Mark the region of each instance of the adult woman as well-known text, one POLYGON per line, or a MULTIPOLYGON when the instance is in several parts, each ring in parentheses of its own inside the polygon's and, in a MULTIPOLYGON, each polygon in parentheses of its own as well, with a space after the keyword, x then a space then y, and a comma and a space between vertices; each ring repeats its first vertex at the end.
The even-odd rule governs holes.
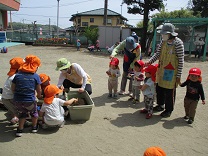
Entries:
POLYGON ((157 51, 150 59, 146 64, 150 64, 154 63, 157 59, 159 60, 157 74, 157 84, 156 88, 157 96, 157 104, 158 104, 154 109, 154 110, 159 111, 164 111, 160 114, 163 117, 170 117, 171 114, 174 108, 176 89, 177 86, 180 81, 181 76, 184 62, 184 46, 183 41, 176 36, 179 34, 174 31, 175 27, 170 23, 165 23, 162 28, 162 30, 158 32, 162 35, 162 40, 157 50, 157 51), (165 105, 165 111, 162 110, 164 110, 164 103, 165 105))
POLYGON ((89 95, 92 94, 91 81, 90 77, 79 64, 75 63, 72 63, 72 64, 65 58, 61 58, 57 61, 57 65, 56 70, 62 71, 61 72, 59 76, 58 85, 59 89, 63 84, 64 90, 64 91, 68 92, 70 88, 70 87, 75 88, 79 88, 78 92, 84 92, 85 89, 87 91, 89 95))

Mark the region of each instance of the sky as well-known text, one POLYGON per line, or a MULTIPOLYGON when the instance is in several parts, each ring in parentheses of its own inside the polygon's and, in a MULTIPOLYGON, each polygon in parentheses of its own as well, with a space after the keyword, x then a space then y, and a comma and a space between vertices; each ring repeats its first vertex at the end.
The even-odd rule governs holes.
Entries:
MULTIPOLYGON (((12 11, 12 22, 18 22, 30 24, 35 21, 38 21, 35 23, 40 24, 49 24, 49 17, 50 19, 50 24, 53 25, 57 25, 57 12, 58 4, 57 0, 21 0, 21 3, 19 11, 12 11)), ((73 25, 73 22, 72 22, 68 20, 70 19, 72 14, 74 14, 92 10, 102 8, 104 8, 104 4, 105 0, 60 0, 59 3, 59 19, 58 26, 61 28, 65 28, 69 27, 73 25)), ((108 9, 109 9, 120 14, 126 18, 128 19, 128 24, 130 24, 134 26, 143 19, 143 16, 138 14, 134 15, 135 14, 128 14, 127 11, 127 5, 125 4, 121 5, 122 1, 123 0, 108 0, 108 9)), ((186 8, 187 5, 189 0, 168 0, 166 1, 165 2, 166 6, 166 10, 169 12, 175 10, 179 10, 182 8, 186 8)), ((158 11, 155 11, 150 14, 158 13, 158 11)), ((10 23, 10 17, 9 19, 8 17, 9 21, 10 23)))

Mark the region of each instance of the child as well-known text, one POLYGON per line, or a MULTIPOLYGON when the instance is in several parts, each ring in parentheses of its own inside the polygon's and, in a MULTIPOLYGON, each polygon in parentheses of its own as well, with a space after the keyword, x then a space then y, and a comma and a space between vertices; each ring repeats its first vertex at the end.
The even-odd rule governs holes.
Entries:
POLYGON ((150 119, 152 116, 153 110, 153 106, 155 91, 155 86, 154 81, 155 83, 156 75, 157 67, 153 65, 148 65, 145 69, 145 77, 146 77, 144 81, 144 84, 140 86, 141 91, 143 92, 144 98, 145 108, 139 112, 144 113, 146 114, 146 119, 150 119))
POLYGON ((80 48, 81 44, 79 39, 77 39, 77 51, 80 51, 80 48))
POLYGON ((43 98, 44 96, 44 90, 49 84, 50 86, 50 77, 47 75, 43 73, 39 74, 39 75, 41 82, 41 87, 43 98))
POLYGON ((44 102, 39 113, 40 117, 44 117, 42 119, 44 124, 42 126, 44 129, 50 126, 58 126, 61 128, 63 127, 65 123, 64 118, 64 110, 62 106, 67 106, 77 102, 77 99, 73 98, 67 101, 58 98, 59 94, 64 90, 59 89, 56 85, 49 85, 45 88, 44 92, 45 96, 44 98, 44 102))
POLYGON ((90 44, 89 45, 87 49, 91 52, 94 52, 95 46, 90 44))
POLYGON ((117 58, 113 58, 110 62, 110 67, 108 71, 106 71, 107 75, 109 76, 108 81, 108 87, 109 93, 108 97, 111 98, 111 97, 116 98, 117 98, 117 94, 118 82, 118 78, 120 75, 120 70, 118 64, 119 66, 119 60, 117 58), (114 92, 114 94, 112 94, 112 89, 114 92))
POLYGON ((28 55, 25 59, 25 61, 19 69, 19 71, 15 76, 12 82, 12 90, 14 93, 14 99, 15 105, 19 114, 19 125, 17 129, 16 134, 17 137, 21 137, 23 132, 24 124, 25 121, 28 116, 28 112, 32 118, 32 133, 36 133, 38 131, 37 118, 38 120, 37 104, 35 94, 36 91, 37 93, 37 97, 40 98, 41 96, 41 85, 40 87, 41 81, 39 76, 36 72, 41 63, 39 58, 36 56, 32 55, 28 55))
POLYGON ((11 113, 12 117, 11 122, 11 124, 15 124, 18 123, 19 119, 18 120, 17 114, 18 114, 13 102, 13 97, 14 95, 11 89, 12 81, 14 78, 20 67, 24 62, 23 58, 17 57, 10 59, 10 66, 11 64, 10 71, 6 74, 9 76, 6 81, 4 85, 2 96, 2 101, 5 107, 8 109, 9 113, 11 113))
POLYGON ((100 46, 99 40, 96 41, 96 46, 97 52, 98 50, 101 51, 100 46))
POLYGON ((134 103, 134 104, 138 102, 140 102, 140 91, 139 87, 144 79, 144 76, 142 72, 143 72, 144 62, 141 60, 139 60, 134 63, 133 79, 132 86, 133 97, 132 97, 133 99, 132 103, 134 103))
POLYGON ((198 68, 192 68, 189 70, 189 74, 187 80, 183 83, 179 85, 182 87, 187 87, 186 92, 186 94, 184 99, 184 103, 185 113, 184 119, 189 119, 188 122, 188 124, 192 124, 194 121, 194 119, 198 102, 201 97, 202 103, 204 106, 205 102, 205 97, 202 84, 201 83, 202 79, 201 74, 201 70, 198 68))

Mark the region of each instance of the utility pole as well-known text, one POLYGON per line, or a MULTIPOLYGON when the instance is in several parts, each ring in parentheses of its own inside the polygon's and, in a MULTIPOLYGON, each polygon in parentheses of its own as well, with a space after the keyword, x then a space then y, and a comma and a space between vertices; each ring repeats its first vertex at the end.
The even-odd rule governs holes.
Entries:
POLYGON ((106 26, 107 24, 107 10, 108 4, 108 0, 105 0, 104 9, 104 14, 103 25, 106 26))
POLYGON ((50 17, 49 20, 49 37, 50 35, 50 31, 51 33, 50 28, 50 17))
POLYGON ((59 39, 59 29, 58 25, 59 19, 59 1, 61 0, 57 0, 58 3, 57 8, 57 36, 59 39))

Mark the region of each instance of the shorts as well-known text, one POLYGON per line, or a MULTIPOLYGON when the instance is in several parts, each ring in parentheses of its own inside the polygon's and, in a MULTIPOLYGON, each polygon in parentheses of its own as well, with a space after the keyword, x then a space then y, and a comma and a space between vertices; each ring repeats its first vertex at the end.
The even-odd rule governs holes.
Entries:
POLYGON ((28 117, 28 113, 30 113, 31 117, 33 117, 38 118, 37 103, 36 101, 32 102, 22 102, 16 101, 14 102, 18 112, 19 116, 19 118, 24 118, 28 117))

